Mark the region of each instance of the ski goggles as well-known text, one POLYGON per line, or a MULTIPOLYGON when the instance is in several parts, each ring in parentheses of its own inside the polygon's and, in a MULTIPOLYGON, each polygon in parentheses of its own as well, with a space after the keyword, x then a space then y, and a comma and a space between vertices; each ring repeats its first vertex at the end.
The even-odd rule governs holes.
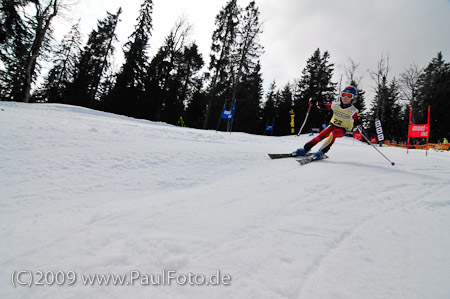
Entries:
POLYGON ((343 92, 342 94, 341 92, 341 97, 346 97, 352 99, 354 98, 354 95, 351 93, 343 92))

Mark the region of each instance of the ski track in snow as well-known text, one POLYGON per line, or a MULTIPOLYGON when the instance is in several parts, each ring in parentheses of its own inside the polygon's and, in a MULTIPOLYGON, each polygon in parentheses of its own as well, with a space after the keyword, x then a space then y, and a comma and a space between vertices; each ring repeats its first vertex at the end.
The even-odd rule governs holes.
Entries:
POLYGON ((395 214, 396 211, 405 209, 409 206, 414 206, 419 202, 426 196, 430 196, 434 193, 444 189, 444 187, 438 187, 438 190, 433 189, 428 191, 428 185, 426 191, 419 192, 419 194, 414 198, 409 198, 409 202, 400 204, 398 207, 390 207, 385 210, 373 216, 369 216, 353 226, 353 228, 346 230, 342 231, 340 235, 334 240, 329 244, 329 249, 326 253, 315 258, 315 259, 307 269, 305 272, 305 277, 301 285, 302 287, 307 284, 309 279, 317 272, 326 259, 330 258, 335 251, 342 249, 346 241, 351 238, 355 239, 354 235, 362 234, 364 232, 364 228, 371 222, 376 222, 380 218, 389 214, 395 214))
POLYGON ((338 139, 329 154, 330 159, 301 166, 293 159, 269 160, 267 152, 290 152, 312 137, 271 137, 198 130, 139 120, 66 105, 44 105, 0 102, 0 163, 0 180, 3 193, 0 214, 0 237, 3 245, 0 249, 0 298, 315 298, 450 298, 447 278, 450 274, 450 199, 450 157, 449 153, 412 151, 407 155, 404 149, 380 148, 397 166, 392 166, 372 148, 348 138, 338 139), (64 286, 13 288, 9 282, 12 271, 21 269, 40 270, 73 270, 79 273, 128 273, 131 269, 152 275, 168 269, 186 273, 214 274, 217 269, 232 276, 231 286, 82 286, 80 282, 73 286, 64 286))

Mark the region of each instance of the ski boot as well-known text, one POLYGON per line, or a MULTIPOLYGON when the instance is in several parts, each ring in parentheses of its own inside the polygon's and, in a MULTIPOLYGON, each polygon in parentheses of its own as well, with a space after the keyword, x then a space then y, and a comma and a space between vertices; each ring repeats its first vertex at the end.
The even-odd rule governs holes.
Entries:
POLYGON ((307 155, 309 151, 304 150, 306 149, 300 148, 295 151, 290 154, 294 157, 297 156, 305 156, 307 155))
POLYGON ((322 159, 325 154, 323 151, 319 150, 319 151, 313 154, 312 157, 313 160, 318 160, 322 159))

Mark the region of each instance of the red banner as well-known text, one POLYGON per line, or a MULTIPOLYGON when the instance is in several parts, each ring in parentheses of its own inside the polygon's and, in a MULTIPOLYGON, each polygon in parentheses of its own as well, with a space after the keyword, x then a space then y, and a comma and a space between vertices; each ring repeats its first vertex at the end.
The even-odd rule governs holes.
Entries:
POLYGON ((429 125, 427 124, 418 125, 416 124, 410 124, 409 127, 409 137, 414 138, 425 138, 429 137, 429 125))

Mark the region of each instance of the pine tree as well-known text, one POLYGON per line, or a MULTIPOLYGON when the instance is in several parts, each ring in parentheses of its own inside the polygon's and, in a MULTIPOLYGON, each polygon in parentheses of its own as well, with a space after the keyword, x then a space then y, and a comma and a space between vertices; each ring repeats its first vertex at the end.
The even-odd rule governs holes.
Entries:
POLYGON ((231 64, 233 51, 235 51, 237 41, 236 39, 238 27, 241 8, 238 7, 237 0, 229 0, 216 17, 215 22, 217 29, 213 32, 209 70, 208 78, 210 80, 208 88, 208 103, 206 109, 206 113, 203 128, 213 127, 213 122, 209 120, 211 115, 219 114, 224 101, 230 101, 232 91, 229 89, 232 85, 231 74, 231 64))
MULTIPOLYGON (((263 124, 266 124, 273 125, 277 114, 276 108, 278 103, 277 102, 277 90, 276 83, 277 82, 273 81, 269 88, 268 92, 267 92, 265 101, 262 105, 261 113, 261 117, 263 124)), ((264 126, 261 131, 262 133, 265 129, 265 128, 264 126)))
POLYGON ((367 116, 367 125, 372 138, 376 136, 375 121, 378 118, 381 122, 385 140, 393 140, 391 139, 401 140, 405 139, 405 135, 406 131, 399 129, 402 127, 403 111, 400 101, 400 88, 396 79, 394 78, 389 82, 388 76, 390 70, 389 61, 389 57, 382 57, 378 64, 378 68, 376 72, 372 72, 372 78, 376 84, 375 93, 375 97, 372 103, 372 107, 367 116))
MULTIPOLYGON (((311 99, 315 102, 329 103, 333 101, 335 96, 336 83, 331 82, 333 74, 333 64, 329 62, 330 56, 327 50, 322 54, 321 54, 319 47, 309 59, 308 59, 306 67, 302 70, 302 76, 297 84, 297 92, 295 98, 295 109, 297 121, 302 121, 306 115, 309 99, 311 99)), ((329 120, 330 113, 318 110, 319 109, 311 108, 307 125, 305 126, 306 130, 313 128, 320 128, 322 124, 329 120)))
POLYGON ((394 77, 388 86, 387 95, 388 97, 385 102, 385 112, 384 116, 382 120, 383 133, 386 140, 405 140, 406 134, 407 133, 402 111, 402 106, 400 102, 400 89, 398 81, 394 77))
POLYGON ((145 113, 148 119, 161 121, 161 114, 164 94, 163 90, 170 70, 169 66, 165 59, 167 55, 165 47, 161 47, 156 54, 152 59, 147 72, 148 76, 145 89, 145 108, 144 106, 145 113))
POLYGON ((200 53, 198 51, 198 46, 194 43, 193 43, 176 52, 175 59, 172 65, 172 69, 173 69, 167 82, 167 95, 165 98, 164 108, 162 112, 162 120, 171 123, 175 123, 180 116, 184 114, 185 105, 190 102, 197 89, 200 80, 197 76, 198 73, 203 66, 203 60, 200 53))
POLYGON ((383 126, 383 129, 385 129, 384 123, 385 117, 385 111, 388 106, 389 97, 389 93, 388 80, 386 75, 382 75, 379 81, 375 90, 375 96, 372 102, 371 109, 368 115, 367 120, 367 124, 369 132, 370 132, 371 138, 376 136, 375 131, 375 120, 378 119, 380 120, 383 126))
POLYGON ((242 78, 242 82, 237 94, 236 95, 237 99, 234 130, 250 133, 258 133, 258 127, 262 126, 262 121, 260 117, 260 106, 262 98, 262 82, 261 67, 259 63, 258 63, 251 74, 246 75, 242 78))
MULTIPOLYGON (((231 73, 232 91, 229 103, 231 104, 235 98, 238 107, 239 105, 239 110, 244 109, 244 113, 237 111, 237 116, 235 120, 236 125, 235 128, 245 132, 255 132, 259 122, 259 107, 262 96, 262 81, 260 71, 261 68, 259 58, 262 53, 263 48, 259 42, 260 34, 262 33, 261 24, 259 20, 260 11, 252 0, 240 15, 236 39, 236 47, 232 53, 231 68, 231 73), (239 121, 239 115, 246 117, 245 121, 239 121)), ((233 107, 229 106, 226 108, 230 109, 233 107)))
POLYGON ((119 66, 115 62, 114 56, 110 61, 102 74, 102 77, 97 89, 96 104, 97 105, 96 109, 104 111, 108 111, 107 108, 107 100, 108 96, 112 94, 112 90, 116 84, 118 71, 119 66))
POLYGON ((389 86, 388 88, 389 81, 388 77, 390 69, 389 60, 389 56, 382 56, 378 62, 376 71, 371 72, 371 76, 375 84, 375 96, 372 102, 372 109, 371 115, 369 118, 369 127, 373 129, 375 126, 374 121, 378 118, 383 124, 385 117, 385 113, 386 109, 389 109, 389 86))
POLYGON ((259 10, 256 6, 254 1, 251 1, 242 13, 238 26, 237 36, 236 37, 237 43, 233 54, 232 52, 231 70, 233 89, 231 99, 234 99, 239 89, 240 84, 244 83, 244 77, 254 73, 255 69, 260 67, 259 62, 259 58, 262 53, 262 47, 259 42, 259 37, 262 32, 261 25, 259 21, 259 10))
POLYGON ((120 7, 115 15, 107 12, 107 16, 104 20, 98 21, 97 30, 93 30, 90 34, 87 44, 83 50, 77 66, 74 82, 67 88, 64 101, 70 104, 93 108, 99 105, 98 100, 102 96, 98 94, 98 89, 105 71, 109 66, 109 60, 114 51, 113 43, 116 39, 115 30, 119 20, 119 16, 122 11, 120 7))
POLYGON ((190 33, 191 27, 185 19, 180 19, 166 38, 163 45, 152 60, 148 71, 149 75, 147 91, 153 108, 153 119, 170 123, 176 123, 184 113, 185 106, 192 98, 197 89, 198 79, 197 74, 204 64, 201 56, 198 51, 198 46, 194 43, 186 44, 190 33))
POLYGON ((204 62, 202 56, 199 52, 198 45, 194 42, 184 47, 182 58, 180 62, 179 68, 180 80, 181 84, 180 97, 185 104, 189 103, 193 98, 195 93, 199 92, 203 84, 200 74, 200 70, 204 67, 204 62))
POLYGON ((152 0, 145 0, 141 6, 134 33, 132 33, 124 47, 124 55, 125 61, 118 74, 115 85, 106 99, 107 110, 113 112, 130 116, 146 117, 141 112, 144 105, 143 93, 145 89, 146 72, 148 67, 147 62, 148 61, 147 52, 152 29, 152 20, 153 4, 152 0))
POLYGON ((445 62, 441 52, 439 52, 436 57, 432 59, 419 78, 419 87, 416 105, 413 106, 413 112, 415 116, 416 123, 427 123, 428 106, 430 106, 431 115, 430 120, 430 141, 435 142, 444 137, 448 138, 450 134, 450 122, 448 118, 450 111, 450 63, 445 62))
MULTIPOLYGON (((274 135, 280 136, 293 134, 291 132, 291 110, 293 110, 293 88, 290 84, 286 84, 285 86, 277 96, 277 116, 276 121, 277 125, 274 131, 274 135)), ((296 120, 299 115, 295 115, 296 120)))
POLYGON ((197 80, 194 86, 192 97, 187 103, 186 112, 185 122, 187 126, 200 129, 203 127, 203 122, 204 122, 206 102, 207 102, 206 95, 202 90, 202 84, 203 86, 202 80, 197 80))
POLYGON ((2 0, 0 8, 0 60, 3 66, 0 70, 0 99, 11 101, 22 101, 25 87, 26 77, 26 68, 29 57, 29 50, 32 46, 33 38, 32 32, 29 28, 29 23, 25 20, 20 12, 31 1, 23 0, 2 0))
POLYGON ((19 7, 25 7, 31 0, 0 0, 0 43, 2 51, 6 50, 6 46, 13 40, 17 37, 24 34, 26 30, 26 25, 22 19, 19 13, 19 7))
POLYGON ((74 79, 75 67, 78 62, 77 60, 81 52, 81 34, 79 30, 79 20, 78 23, 74 24, 68 34, 64 36, 54 55, 54 62, 53 66, 47 75, 41 88, 39 88, 33 96, 39 98, 40 101, 52 103, 63 103, 63 97, 67 87, 74 79))

